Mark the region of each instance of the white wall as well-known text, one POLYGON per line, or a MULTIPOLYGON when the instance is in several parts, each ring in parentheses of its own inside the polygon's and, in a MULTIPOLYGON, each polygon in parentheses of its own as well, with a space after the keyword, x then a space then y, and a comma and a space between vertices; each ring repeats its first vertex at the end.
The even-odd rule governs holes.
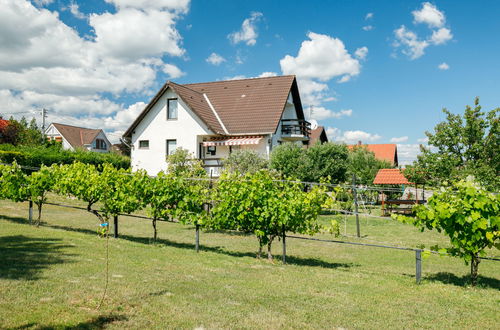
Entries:
POLYGON ((214 134, 199 119, 179 97, 169 88, 158 100, 135 129, 132 134, 132 142, 133 148, 131 152, 131 162, 133 170, 144 169, 151 175, 156 175, 158 172, 167 168, 166 157, 166 139, 177 139, 177 146, 186 149, 198 158, 198 135, 214 134), (167 116, 166 107, 168 98, 178 98, 178 119, 174 120, 166 120, 167 116), (149 149, 139 149, 139 140, 149 140, 149 149))
POLYGON ((56 137, 62 137, 62 148, 66 150, 74 150, 74 149, 68 142, 60 133, 56 128, 56 127, 51 124, 46 130, 45 133, 46 136, 52 138, 50 139, 54 139, 56 137))

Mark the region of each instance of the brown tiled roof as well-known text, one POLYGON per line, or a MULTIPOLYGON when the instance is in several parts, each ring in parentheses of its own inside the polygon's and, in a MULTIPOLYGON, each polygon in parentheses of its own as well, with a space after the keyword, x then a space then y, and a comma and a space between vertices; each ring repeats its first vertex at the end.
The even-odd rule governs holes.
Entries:
POLYGON ((311 129, 310 140, 309 145, 314 145, 318 141, 322 142, 320 143, 328 142, 328 139, 325 130, 323 126, 318 126, 318 127, 312 130, 311 129))
POLYGON ((396 144, 357 144, 355 145, 348 145, 348 149, 353 149, 356 147, 364 147, 375 154, 375 157, 380 160, 388 161, 391 165, 396 166, 398 165, 397 148, 396 144))
POLYGON ((297 106, 299 119, 303 119, 303 114, 295 76, 282 76, 211 82, 180 85, 172 82, 167 82, 125 133, 124 136, 130 136, 133 130, 161 96, 168 88, 172 88, 179 96, 211 130, 218 134, 230 135, 253 134, 267 134, 275 132, 284 109, 290 90, 292 93, 294 102, 297 106), (205 93, 227 131, 226 133, 216 116, 204 98, 205 93))
POLYGON ((99 133, 103 130, 99 129, 92 129, 79 127, 57 123, 51 123, 68 142, 73 148, 83 147, 85 145, 91 144, 99 133))
POLYGON ((400 169, 380 169, 377 174, 373 182, 373 184, 411 184, 405 177, 401 171, 400 169))

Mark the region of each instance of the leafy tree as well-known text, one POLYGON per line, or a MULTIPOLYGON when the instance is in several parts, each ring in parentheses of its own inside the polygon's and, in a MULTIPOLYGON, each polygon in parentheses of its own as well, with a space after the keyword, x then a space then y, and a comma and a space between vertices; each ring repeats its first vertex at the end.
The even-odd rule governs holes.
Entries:
POLYGON ((274 148, 271 153, 270 158, 270 168, 276 170, 281 173, 283 177, 292 178, 300 180, 304 179, 305 165, 306 163, 305 158, 305 154, 302 147, 295 143, 284 143, 274 148))
POLYGON ((206 173, 202 165, 201 160, 195 158, 190 154, 188 150, 178 147, 172 154, 167 157, 168 168, 168 172, 178 176, 197 177, 205 175, 206 173))
POLYGON ((348 150, 345 145, 328 142, 329 143, 316 144, 305 150, 305 158, 306 162, 303 180, 313 182, 320 182, 321 179, 326 179, 331 183, 337 183, 345 181, 348 167, 348 150))
POLYGON ((38 216, 36 224, 38 228, 40 224, 41 220, 42 208, 47 199, 47 193, 53 190, 55 183, 55 178, 56 172, 59 168, 56 166, 51 167, 43 166, 38 170, 31 173, 26 179, 26 185, 20 189, 23 191, 23 197, 27 199, 33 201, 37 206, 38 212, 38 216))
POLYGON ((243 174, 248 173, 253 173, 258 171, 269 167, 269 161, 254 150, 243 149, 232 152, 227 159, 223 163, 225 169, 232 172, 235 171, 243 174))
POLYGON ((360 184, 369 185, 373 184, 373 181, 378 171, 379 170, 385 168, 392 168, 391 164, 387 161, 379 160, 375 158, 375 154, 366 148, 362 146, 356 146, 351 150, 349 151, 348 160, 348 165, 347 178, 353 177, 351 175, 356 175, 356 182, 360 184))
POLYGON ((320 231, 317 219, 322 207, 329 198, 323 186, 314 186, 310 192, 304 192, 302 185, 290 181, 280 180, 271 172, 267 170, 263 170, 243 175, 236 172, 224 172, 220 179, 214 196, 215 204, 212 210, 211 217, 207 219, 206 226, 218 230, 237 230, 254 234, 259 242, 259 249, 258 256, 260 258, 263 246, 268 245, 268 259, 272 259, 271 248, 274 239, 281 236, 286 232, 310 234, 320 231))
POLYGON ((433 133, 426 132, 430 148, 421 147, 421 152, 414 166, 410 166, 408 171, 409 179, 414 181, 425 180, 432 184, 439 185, 448 180, 457 180, 473 174, 480 183, 492 190, 498 190, 500 186, 500 107, 485 114, 482 110, 477 97, 474 108, 467 106, 463 115, 454 114, 444 108, 443 111, 446 115, 446 120, 436 126, 433 133))
POLYGON ((449 236, 452 247, 444 250, 463 259, 466 264, 471 263, 471 281, 473 286, 477 284, 478 268, 480 261, 479 257, 485 254, 485 249, 494 247, 500 250, 500 196, 487 191, 469 176, 466 180, 462 180, 447 188, 441 188, 440 192, 434 194, 429 200, 428 204, 415 206, 416 218, 400 217, 399 219, 413 224, 422 230, 429 229, 435 229, 439 232, 443 231, 449 236))

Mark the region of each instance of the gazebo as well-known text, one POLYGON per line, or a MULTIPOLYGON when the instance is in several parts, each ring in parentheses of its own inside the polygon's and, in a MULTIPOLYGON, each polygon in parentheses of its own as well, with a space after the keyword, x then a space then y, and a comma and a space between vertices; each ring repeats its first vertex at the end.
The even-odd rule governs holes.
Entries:
MULTIPOLYGON (((372 184, 383 185, 415 185, 415 191, 417 191, 417 184, 415 183, 409 182, 400 169, 380 169, 377 174, 372 184)), ((402 208, 398 206, 403 205, 418 204, 419 202, 417 197, 413 200, 408 199, 406 200, 401 199, 391 200, 386 200, 382 199, 382 212, 384 215, 393 211, 401 211, 406 212, 411 211, 411 208, 406 207, 402 208), (388 207, 387 211, 385 207, 387 203, 388 207), (397 206, 396 208, 393 208, 393 206, 397 206)))

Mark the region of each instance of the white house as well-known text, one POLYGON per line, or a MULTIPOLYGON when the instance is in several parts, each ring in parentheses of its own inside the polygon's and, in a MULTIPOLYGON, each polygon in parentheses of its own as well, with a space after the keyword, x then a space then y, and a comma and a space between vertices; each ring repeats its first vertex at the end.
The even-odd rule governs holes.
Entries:
POLYGON ((51 123, 45 131, 45 135, 48 140, 60 142, 64 149, 74 150, 79 149, 84 149, 95 152, 105 153, 110 151, 111 144, 105 134, 101 129, 92 129, 79 127, 57 123, 51 123))
POLYGON ((133 170, 145 169, 151 176, 167 168, 166 157, 178 147, 186 149, 196 157, 202 159, 208 172, 218 177, 221 166, 221 160, 227 157, 233 151, 239 149, 252 149, 267 157, 274 146, 286 141, 294 141, 305 145, 309 143, 310 123, 305 120, 295 76, 283 76, 212 82, 180 85, 170 81, 165 84, 124 134, 132 141, 131 160, 133 170))

